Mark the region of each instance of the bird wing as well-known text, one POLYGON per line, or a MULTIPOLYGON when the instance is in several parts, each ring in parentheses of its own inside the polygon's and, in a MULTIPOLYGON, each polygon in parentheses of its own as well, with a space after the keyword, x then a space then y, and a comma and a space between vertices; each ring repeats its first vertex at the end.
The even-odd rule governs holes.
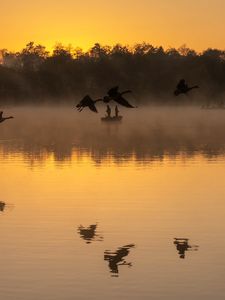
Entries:
POLYGON ((108 91, 108 95, 111 97, 112 97, 118 94, 118 91, 119 87, 117 86, 112 88, 108 91))
POLYGON ((174 95, 177 96, 181 94, 180 90, 178 89, 177 88, 174 92, 174 95))
POLYGON ((93 101, 89 95, 86 95, 77 105, 76 107, 78 108, 82 107, 87 106, 88 103, 89 105, 89 102, 93 101))
POLYGON ((132 93, 132 91, 131 90, 127 90, 120 93, 123 95, 127 93, 132 93))
POLYGON ((121 97, 117 97, 114 99, 113 100, 119 104, 128 108, 136 108, 130 104, 124 97, 120 96, 121 97))
POLYGON ((90 103, 88 106, 90 110, 96 113, 98 113, 97 109, 94 103, 90 103))
POLYGON ((183 79, 178 82, 180 83, 178 83, 176 88, 182 90, 187 88, 187 86, 184 80, 183 79))

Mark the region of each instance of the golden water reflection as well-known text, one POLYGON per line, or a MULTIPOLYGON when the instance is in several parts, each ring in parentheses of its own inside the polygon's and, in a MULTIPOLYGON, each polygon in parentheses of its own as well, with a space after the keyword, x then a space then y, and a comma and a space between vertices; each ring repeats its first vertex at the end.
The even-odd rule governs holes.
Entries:
POLYGON ((190 245, 189 243, 189 239, 187 238, 175 238, 174 241, 174 245, 175 245, 178 252, 179 256, 181 259, 185 259, 185 255, 187 251, 197 251, 198 249, 198 245, 190 245))
POLYGON ((97 224, 93 224, 87 227, 81 226, 83 225, 78 226, 78 233, 79 233, 81 238, 85 240, 87 244, 89 244, 94 241, 103 241, 103 237, 101 235, 97 234, 97 224))
POLYGON ((112 251, 106 250, 104 253, 104 260, 107 261, 108 261, 108 265, 113 277, 118 277, 119 275, 119 266, 126 266, 131 267, 132 265, 132 263, 130 262, 126 262, 125 257, 128 256, 129 253, 131 248, 135 247, 134 243, 129 245, 126 245, 117 249, 116 251, 112 251))
POLYGON ((223 111, 205 111, 198 108, 151 108, 141 109, 127 113, 122 124, 101 124, 100 117, 92 114, 79 114, 70 108, 15 108, 10 110, 15 116, 14 121, 0 125, 0 155, 5 158, 17 155, 31 165, 35 163, 41 164, 51 158, 58 164, 68 163, 74 159, 81 160, 87 157, 92 159, 95 164, 100 165, 106 160, 110 160, 117 164, 133 160, 140 164, 162 160, 166 157, 172 159, 180 156, 190 158, 200 154, 207 159, 224 156, 225 152, 225 120, 223 111))
POLYGON ((0 235, 1 239, 0 248, 1 253, 0 292, 4 300, 16 300, 45 299, 51 300, 94 299, 130 299, 178 299, 224 299, 225 242, 224 238, 225 226, 225 191, 224 120, 209 114, 204 118, 204 113, 192 109, 187 117, 181 110, 176 111, 177 120, 171 111, 156 111, 150 113, 151 118, 143 120, 138 118, 140 129, 133 115, 127 118, 127 122, 120 127, 106 127, 90 116, 88 123, 78 115, 70 114, 70 110, 65 110, 63 120, 59 119, 60 111, 36 110, 27 120, 27 112, 18 110, 14 123, 9 123, 0 128, 0 166, 1 170, 0 191, 0 235))

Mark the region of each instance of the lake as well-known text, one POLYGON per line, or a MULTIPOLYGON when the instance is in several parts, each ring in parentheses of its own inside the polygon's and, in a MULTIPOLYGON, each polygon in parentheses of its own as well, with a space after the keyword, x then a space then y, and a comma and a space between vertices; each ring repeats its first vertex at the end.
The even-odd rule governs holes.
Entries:
POLYGON ((205 110, 195 107, 153 107, 121 112, 125 117, 121 124, 102 124, 100 118, 104 113, 96 114, 89 112, 79 113, 67 107, 14 107, 5 109, 5 114, 14 115, 15 119, 0 124, 0 165, 1 169, 0 192, 0 251, 0 293, 3 300, 27 300, 118 299, 123 300, 144 299, 208 299, 224 300, 225 248, 225 111, 215 110, 205 110))

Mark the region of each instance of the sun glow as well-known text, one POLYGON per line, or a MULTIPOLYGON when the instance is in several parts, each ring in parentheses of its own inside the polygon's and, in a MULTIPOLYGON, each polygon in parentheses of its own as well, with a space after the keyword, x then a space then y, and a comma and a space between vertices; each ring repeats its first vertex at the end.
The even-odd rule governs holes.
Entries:
POLYGON ((173 0, 172 5, 170 0, 159 1, 147 0, 138 1, 136 0, 126 0, 122 1, 116 0, 112 2, 100 0, 94 1, 88 0, 84 3, 80 1, 65 0, 65 1, 56 1, 50 0, 47 2, 43 0, 37 2, 33 2, 10 0, 1 4, 0 23, 2 29, 0 40, 1 48, 7 48, 11 50, 20 50, 30 41, 43 44, 50 51, 56 42, 61 42, 66 45, 70 44, 75 47, 80 46, 85 50, 89 48, 96 42, 112 45, 116 43, 129 44, 145 41, 157 46, 162 45, 165 47, 178 47, 185 43, 190 47, 200 50, 210 47, 224 48, 225 38, 221 33, 225 30, 224 16, 225 2, 221 0, 211 1, 181 1, 173 0))

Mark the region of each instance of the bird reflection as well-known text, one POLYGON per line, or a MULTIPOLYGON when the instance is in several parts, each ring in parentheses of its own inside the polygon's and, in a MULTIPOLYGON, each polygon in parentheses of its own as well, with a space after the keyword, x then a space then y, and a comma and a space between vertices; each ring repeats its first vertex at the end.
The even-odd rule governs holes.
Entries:
POLYGON ((197 251, 199 246, 197 245, 190 245, 189 243, 189 239, 185 238, 176 238, 174 239, 174 243, 176 247, 176 248, 181 259, 185 259, 185 255, 186 251, 197 251))
POLYGON ((111 272, 113 277, 118 277, 119 275, 119 271, 118 266, 125 265, 126 265, 131 268, 132 264, 131 262, 129 263, 124 260, 124 257, 128 256, 129 253, 131 248, 135 247, 135 245, 134 244, 130 244, 119 248, 114 252, 112 252, 108 250, 105 251, 104 256, 104 260, 109 262, 108 266, 109 266, 111 272))
POLYGON ((0 201, 0 212, 3 212, 5 208, 6 204, 5 202, 0 201))
POLYGON ((79 233, 81 238, 85 240, 87 244, 89 244, 94 241, 102 241, 103 239, 104 238, 96 233, 97 228, 97 224, 93 224, 88 227, 85 227, 81 225, 78 228, 78 233, 79 233))

